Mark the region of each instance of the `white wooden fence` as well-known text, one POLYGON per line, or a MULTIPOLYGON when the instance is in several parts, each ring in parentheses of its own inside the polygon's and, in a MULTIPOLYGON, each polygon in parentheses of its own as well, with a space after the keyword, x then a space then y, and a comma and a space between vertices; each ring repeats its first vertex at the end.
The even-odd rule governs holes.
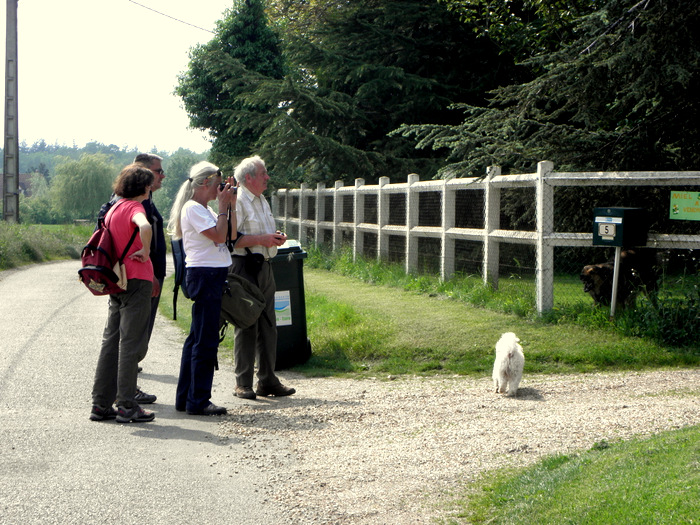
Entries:
MULTIPOLYGON (((421 181, 416 174, 409 175, 406 183, 389 183, 389 177, 381 177, 378 185, 365 185, 363 179, 356 179, 355 185, 346 187, 339 180, 332 189, 320 183, 315 190, 302 183, 301 189, 279 189, 272 198, 273 212, 282 230, 288 232, 298 229, 298 239, 302 245, 312 242, 321 244, 326 230, 332 232, 334 248, 340 246, 343 231, 352 234, 354 255, 363 253, 363 232, 376 233, 378 242, 377 255, 383 259, 388 257, 389 236, 405 236, 405 268, 408 273, 418 268, 418 238, 436 238, 441 240, 441 277, 447 280, 454 272, 455 239, 483 242, 482 276, 485 282, 497 287, 499 276, 499 245, 504 242, 534 245, 536 254, 536 306, 539 314, 553 307, 554 247, 580 247, 592 245, 592 232, 554 232, 554 186, 700 186, 700 171, 686 172, 580 172, 576 173, 554 172, 551 161, 538 162, 536 174, 501 175, 499 167, 490 167, 484 179, 473 178, 421 181), (500 230, 500 205, 502 188, 534 188, 536 197, 536 231, 500 230), (455 228, 455 195, 458 190, 483 190, 485 197, 484 228, 455 228), (440 192, 442 200, 442 223, 439 227, 418 225, 418 196, 419 192, 440 192), (399 193, 405 194, 406 216, 404 225, 389 225, 389 195, 399 193), (378 207, 376 223, 365 223, 365 196, 375 194, 378 207), (353 197, 353 222, 343 222, 343 196, 353 197), (332 197, 333 206, 332 221, 325 220, 327 197, 332 197), (315 198, 315 217, 307 217, 310 198, 315 198), (298 198, 298 211, 291 217, 292 201, 298 198), (314 239, 308 239, 308 231, 314 231, 314 239)), ((700 235, 686 235, 649 233, 647 246, 658 248, 683 249, 700 249, 700 235)))

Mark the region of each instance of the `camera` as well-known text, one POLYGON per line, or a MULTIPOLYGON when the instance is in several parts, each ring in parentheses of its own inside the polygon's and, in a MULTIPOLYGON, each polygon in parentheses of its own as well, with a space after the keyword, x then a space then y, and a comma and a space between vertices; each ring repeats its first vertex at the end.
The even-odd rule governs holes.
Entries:
MULTIPOLYGON (((219 190, 222 191, 223 191, 226 185, 226 183, 223 183, 223 182, 219 184, 219 190)), ((233 194, 236 194, 237 192, 237 187, 233 185, 232 190, 233 194)))

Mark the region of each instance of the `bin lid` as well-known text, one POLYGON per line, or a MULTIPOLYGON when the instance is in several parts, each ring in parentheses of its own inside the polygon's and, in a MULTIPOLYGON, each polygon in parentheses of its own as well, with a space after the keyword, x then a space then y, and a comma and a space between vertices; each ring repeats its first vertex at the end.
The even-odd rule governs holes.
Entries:
POLYGON ((297 259, 306 258, 308 254, 303 249, 298 241, 291 239, 287 239, 287 241, 282 245, 278 247, 277 253, 273 260, 278 259, 284 258, 288 258, 297 259))

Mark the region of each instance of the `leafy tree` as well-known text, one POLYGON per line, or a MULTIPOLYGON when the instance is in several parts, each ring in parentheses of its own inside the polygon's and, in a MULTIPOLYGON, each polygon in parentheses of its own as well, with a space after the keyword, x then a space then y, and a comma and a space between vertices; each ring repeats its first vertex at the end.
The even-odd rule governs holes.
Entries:
POLYGON ((96 154, 83 154, 79 160, 66 159, 56 167, 56 174, 52 182, 52 200, 57 211, 68 217, 76 219, 94 219, 100 207, 112 192, 112 185, 119 171, 118 167, 111 163, 106 155, 98 153, 96 154))
POLYGON ((30 197, 20 193, 19 202, 20 218, 23 223, 34 224, 54 224, 63 222, 68 218, 59 214, 54 208, 51 197, 50 187, 45 176, 39 172, 33 172, 30 177, 30 182, 32 191, 30 197))
POLYGON ((336 2, 333 10, 327 10, 319 23, 306 25, 303 36, 289 36, 285 49, 290 71, 283 80, 258 77, 252 88, 236 97, 245 105, 228 111, 231 128, 237 132, 240 126, 255 126, 260 132, 258 150, 273 166, 279 180, 285 175, 293 184, 297 176, 308 182, 363 177, 373 181, 384 174, 402 181, 410 171, 432 176, 443 161, 440 154, 415 150, 411 142, 402 137, 386 135, 402 123, 457 122, 458 116, 445 110, 454 101, 483 103, 483 93, 512 75, 511 61, 500 57, 497 48, 487 40, 477 38, 471 29, 440 5, 412 0, 385 2, 364 0, 356 2, 336 2), (255 111, 260 105, 270 108, 265 114, 255 111))
POLYGON ((438 0, 472 27, 476 34, 488 38, 499 45, 502 51, 511 55, 517 60, 526 59, 534 55, 557 49, 563 43, 572 41, 573 36, 574 22, 578 17, 589 13, 597 8, 596 3, 589 0, 513 0, 509 1, 497 0, 438 0))
POLYGON ((328 20, 328 14, 347 5, 347 0, 267 0, 266 5, 266 11, 270 17, 270 21, 280 33, 284 39, 294 36, 311 36, 314 29, 322 26, 328 20))
MULTIPOLYGON (((195 47, 191 52, 188 71, 180 76, 176 92, 182 99, 192 127, 208 131, 213 138, 211 154, 211 161, 224 167, 232 156, 240 158, 251 155, 253 144, 257 137, 253 130, 241 124, 233 133, 229 125, 227 113, 221 111, 242 107, 235 97, 246 89, 246 85, 250 81, 246 72, 251 72, 271 78, 281 78, 283 74, 283 62, 277 34, 268 27, 261 0, 238 0, 217 24, 216 35, 209 43, 195 47)), ((263 113, 268 109, 264 104, 255 109, 263 113)))
MULTIPOLYGON (((700 20, 700 4, 656 1, 609 0, 603 3, 593 2, 570 18, 564 10, 562 26, 569 37, 553 50, 534 55, 524 61, 533 76, 530 80, 503 86, 495 90, 489 105, 457 105, 464 113, 464 121, 457 125, 405 125, 399 130, 403 137, 413 136, 419 148, 448 151, 451 163, 442 174, 481 175, 485 166, 497 164, 508 170, 532 170, 538 160, 551 159, 559 169, 592 170, 674 170, 695 169, 700 161, 700 130, 696 124, 700 115, 700 42, 695 30, 700 20)), ((544 25, 540 19, 534 27, 544 25)))
POLYGON ((91 142, 80 148, 74 145, 70 146, 55 144, 50 145, 41 139, 30 146, 23 142, 20 146, 20 172, 27 173, 38 171, 48 176, 49 182, 54 174, 56 165, 65 159, 79 160, 82 155, 100 153, 105 154, 113 164, 122 167, 132 162, 138 151, 134 149, 121 148, 113 144, 107 145, 97 142, 91 142))

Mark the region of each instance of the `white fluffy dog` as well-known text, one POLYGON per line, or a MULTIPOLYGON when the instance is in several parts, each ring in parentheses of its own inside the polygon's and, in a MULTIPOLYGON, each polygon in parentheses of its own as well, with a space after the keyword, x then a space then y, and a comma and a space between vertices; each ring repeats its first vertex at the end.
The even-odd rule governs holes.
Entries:
POLYGON ((495 392, 500 393, 506 392, 507 396, 515 396, 521 379, 524 365, 524 356, 522 348, 519 342, 520 340, 513 332, 503 333, 496 345, 496 356, 492 375, 494 383, 495 392))

